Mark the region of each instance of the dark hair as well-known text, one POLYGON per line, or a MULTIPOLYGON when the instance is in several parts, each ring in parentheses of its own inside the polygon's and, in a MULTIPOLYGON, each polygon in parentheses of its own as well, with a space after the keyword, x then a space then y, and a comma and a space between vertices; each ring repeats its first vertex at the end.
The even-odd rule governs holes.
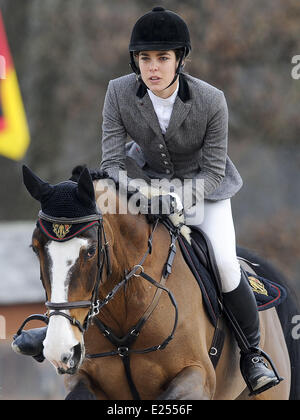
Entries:
MULTIPOLYGON (((180 48, 172 50, 173 51, 174 51, 176 57, 176 61, 179 61, 182 56, 184 52, 184 48, 180 48)), ((135 52, 134 53, 134 57, 138 57, 140 52, 143 52, 141 51, 137 51, 135 52)))

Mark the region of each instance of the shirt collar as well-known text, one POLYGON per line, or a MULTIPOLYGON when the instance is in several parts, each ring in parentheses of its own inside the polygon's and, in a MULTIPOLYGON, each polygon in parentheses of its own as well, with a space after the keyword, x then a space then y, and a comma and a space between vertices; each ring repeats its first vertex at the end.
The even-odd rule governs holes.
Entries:
MULTIPOLYGON (((184 75, 185 74, 180 74, 179 77, 179 84, 178 95, 182 102, 186 102, 191 99, 190 89, 189 88, 188 83, 184 75)), ((141 100, 144 97, 148 90, 145 84, 141 81, 140 81, 136 94, 141 100)))
POLYGON ((173 105, 175 101, 179 88, 180 82, 179 82, 177 87, 173 94, 167 98, 162 98, 154 94, 151 90, 147 89, 148 94, 153 102, 153 101, 156 103, 168 106, 169 105, 173 105))

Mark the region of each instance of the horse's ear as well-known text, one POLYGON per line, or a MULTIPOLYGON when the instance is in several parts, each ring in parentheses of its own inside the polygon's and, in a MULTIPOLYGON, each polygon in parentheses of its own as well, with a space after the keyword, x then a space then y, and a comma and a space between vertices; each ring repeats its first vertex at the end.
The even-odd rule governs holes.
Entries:
POLYGON ((46 182, 41 179, 31 171, 31 169, 24 165, 23 166, 22 168, 23 172, 23 181, 27 189, 33 198, 34 198, 39 201, 48 197, 48 195, 52 193, 53 188, 50 184, 46 182))
POLYGON ((85 204, 90 207, 94 205, 95 200, 95 196, 93 183, 89 170, 85 167, 81 173, 79 178, 78 181, 78 196, 79 200, 85 204))

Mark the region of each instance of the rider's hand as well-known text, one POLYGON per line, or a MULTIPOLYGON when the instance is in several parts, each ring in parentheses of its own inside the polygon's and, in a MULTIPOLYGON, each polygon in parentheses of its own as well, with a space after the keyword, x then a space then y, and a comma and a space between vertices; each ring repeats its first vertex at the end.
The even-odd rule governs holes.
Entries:
POLYGON ((175 211, 170 214, 175 213, 179 213, 183 211, 183 205, 181 200, 178 194, 174 192, 170 192, 170 196, 174 199, 171 202, 171 204, 174 210, 175 211))
POLYGON ((150 223, 154 223, 157 218, 164 219, 168 217, 175 226, 177 226, 184 223, 183 206, 179 196, 176 193, 172 192, 170 193, 162 194, 152 197, 148 202, 148 211, 146 212, 147 218, 150 223))
POLYGON ((181 201, 178 195, 172 192, 173 193, 162 194, 154 196, 148 201, 148 214, 162 218, 166 217, 172 214, 181 212, 183 208, 181 201))

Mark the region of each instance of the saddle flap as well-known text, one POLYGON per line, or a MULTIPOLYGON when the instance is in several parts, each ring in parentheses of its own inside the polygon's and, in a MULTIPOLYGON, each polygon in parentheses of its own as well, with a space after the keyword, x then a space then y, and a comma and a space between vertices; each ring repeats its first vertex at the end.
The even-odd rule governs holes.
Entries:
MULTIPOLYGON (((216 327, 218 318, 221 314, 220 300, 221 290, 219 278, 212 247, 200 228, 192 227, 192 231, 191 236, 192 240, 190 245, 184 237, 180 236, 178 240, 184 259, 192 272, 200 288, 207 313, 213 326, 216 327)), ((260 276, 255 273, 254 269, 247 264, 241 259, 239 259, 241 265, 248 277, 249 284, 251 287, 255 296, 258 310, 261 311, 280 305, 287 297, 287 293, 284 287, 260 276)))

